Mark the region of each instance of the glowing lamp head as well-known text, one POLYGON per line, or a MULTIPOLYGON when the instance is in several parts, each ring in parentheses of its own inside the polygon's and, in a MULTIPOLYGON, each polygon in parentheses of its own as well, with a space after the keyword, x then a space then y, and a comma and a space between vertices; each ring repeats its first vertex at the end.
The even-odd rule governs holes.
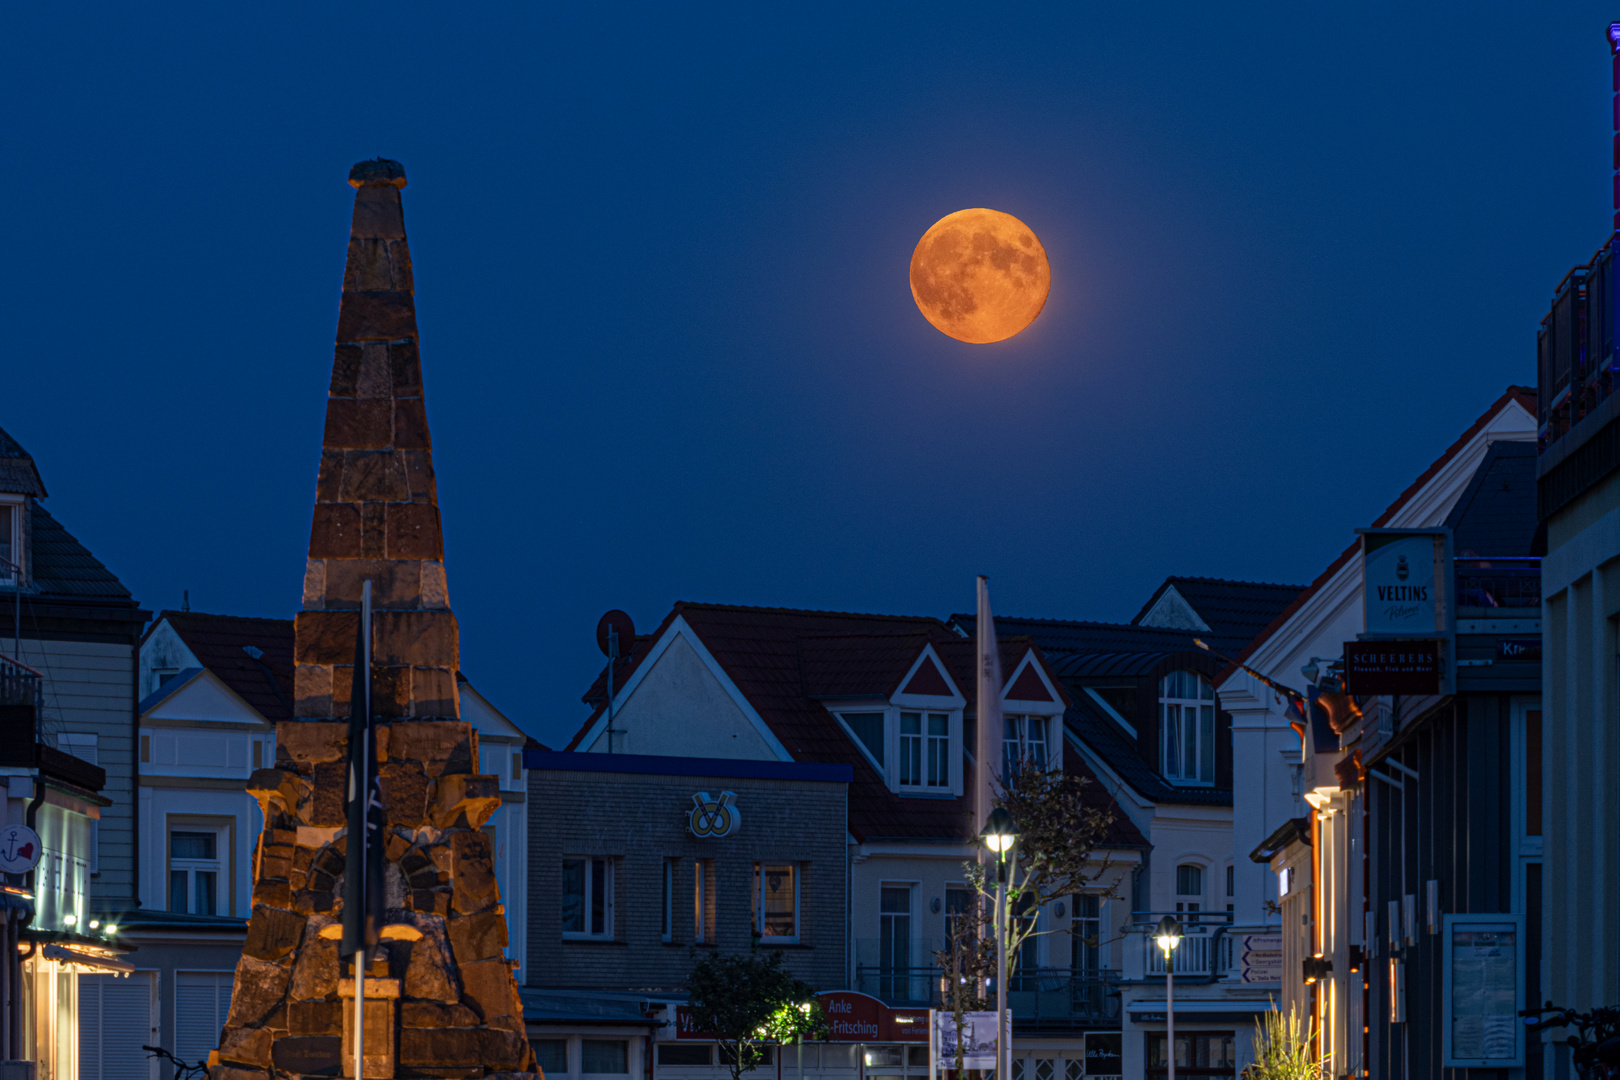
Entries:
POLYGON ((115 924, 108 924, 105 928, 105 933, 108 935, 115 935, 118 931, 118 926, 115 924))
POLYGON ((999 855, 1011 849, 1018 839, 1016 826, 1010 814, 1002 807, 996 807, 989 815, 980 836, 988 848, 999 855))
POLYGON ((1179 922, 1174 916, 1166 915, 1158 923, 1155 933, 1155 941, 1167 957, 1179 944, 1183 936, 1179 922))
POLYGON ((76 914, 71 913, 64 915, 63 920, 64 925, 71 927, 76 925, 78 920, 76 914))

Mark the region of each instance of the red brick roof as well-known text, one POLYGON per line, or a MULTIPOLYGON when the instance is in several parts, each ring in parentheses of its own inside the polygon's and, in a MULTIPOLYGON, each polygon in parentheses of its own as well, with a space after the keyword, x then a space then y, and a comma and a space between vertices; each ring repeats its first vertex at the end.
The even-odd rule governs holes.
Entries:
MULTIPOLYGON (((615 671, 615 685, 622 688, 677 617, 683 619, 795 761, 849 764, 855 772, 849 795, 849 829, 856 839, 965 839, 978 831, 971 819, 971 798, 901 798, 888 790, 882 777, 829 713, 830 699, 891 696, 926 645, 933 645, 947 675, 971 704, 975 699, 975 646, 932 617, 880 615, 705 604, 678 602, 655 633, 641 638, 615 671)), ((1025 637, 1000 641, 1004 679, 1035 645, 1025 637)), ((601 679, 586 696, 593 700, 593 713, 566 748, 576 750, 601 713, 601 679)), ((1128 822, 1116 832, 1123 847, 1145 842, 1128 822)), ((963 754, 964 792, 972 792, 972 764, 963 754)), ((1036 649, 1037 662, 1046 665, 1036 649)))
MULTIPOLYGON (((1494 418, 1510 404, 1517 403, 1533 417, 1537 415, 1537 393, 1535 388, 1510 385, 1503 394, 1483 413, 1370 524, 1373 529, 1383 527, 1494 418)), ((1236 657, 1235 664, 1244 663, 1266 641, 1286 624, 1298 610, 1336 574, 1360 548, 1359 536, 1307 587, 1285 608, 1236 657)), ((1217 684, 1230 677, 1237 669, 1234 664, 1223 670, 1217 678, 1217 684)))
POLYGON ((162 611, 152 624, 166 621, 201 663, 269 722, 292 719, 291 703, 293 692, 293 620, 244 617, 177 611, 162 611), (250 647, 263 652, 257 659, 245 650, 250 647))

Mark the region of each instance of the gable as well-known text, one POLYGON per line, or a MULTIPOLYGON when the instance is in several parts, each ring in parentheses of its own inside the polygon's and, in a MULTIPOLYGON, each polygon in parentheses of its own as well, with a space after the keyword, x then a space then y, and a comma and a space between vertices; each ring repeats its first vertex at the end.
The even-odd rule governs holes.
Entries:
POLYGON ((486 736, 514 739, 521 741, 526 740, 526 734, 467 682, 463 681, 459 687, 461 710, 461 718, 469 722, 482 738, 486 736))
POLYGON ((1006 700, 1041 702, 1054 702, 1055 700, 1041 679, 1033 664, 1024 665, 1023 671, 1003 695, 1006 700))
MULTIPOLYGON (((684 633, 672 628, 666 645, 651 663, 643 665, 633 682, 616 700, 611 753, 642 755, 779 760, 778 756, 684 633)), ((609 752, 604 714, 580 749, 594 752, 609 752)))
POLYGON ((142 722, 181 721, 208 721, 226 723, 268 724, 264 717, 247 705, 215 676, 204 669, 198 677, 192 679, 179 689, 147 710, 141 717, 142 722))
POLYGON ((916 671, 900 693, 908 695, 954 697, 954 694, 937 664, 931 656, 924 656, 916 671))
POLYGON ((1172 584, 1167 587, 1155 603, 1137 621, 1138 625, 1161 628, 1182 629, 1207 632, 1211 629, 1172 584))

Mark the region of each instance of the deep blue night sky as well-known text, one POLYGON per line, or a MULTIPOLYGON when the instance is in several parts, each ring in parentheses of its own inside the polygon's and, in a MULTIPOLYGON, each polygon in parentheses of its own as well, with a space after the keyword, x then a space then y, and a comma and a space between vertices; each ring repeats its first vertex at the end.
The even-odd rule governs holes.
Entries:
POLYGON ((1610 210, 1610 73, 1603 27, 1618 9, 1595 4, 1047 6, 929 5, 804 6, 514 6, 502 14, 424 4, 306 6, 295 16, 226 5, 104 8, 17 4, 0 17, 5 140, 0 423, 35 455, 52 496, 46 505, 155 611, 190 597, 195 610, 290 617, 298 605, 350 209, 349 165, 382 154, 406 164, 405 198, 454 605, 471 680, 542 741, 563 741, 585 715, 577 701, 598 668, 595 619, 617 605, 650 630, 677 599, 940 615, 972 608, 974 573, 988 573, 1002 614, 1127 620, 1167 573, 1305 582, 1510 384, 1534 382, 1534 331, 1559 278, 1606 239, 1610 210), (1052 257, 1052 298, 1032 329, 998 346, 964 346, 933 330, 914 308, 905 274, 913 244, 937 217, 971 205, 1007 210, 1034 228, 1052 257))

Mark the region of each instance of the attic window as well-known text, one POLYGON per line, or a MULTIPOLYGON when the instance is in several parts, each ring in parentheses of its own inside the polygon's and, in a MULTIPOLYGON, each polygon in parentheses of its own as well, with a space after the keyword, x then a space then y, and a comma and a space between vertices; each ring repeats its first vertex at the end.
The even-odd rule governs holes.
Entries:
POLYGON ((14 567, 21 562, 20 555, 20 538, 16 535, 19 516, 15 504, 0 503, 0 584, 12 585, 17 583, 17 573, 14 567))
POLYGON ((880 766, 884 764, 884 715, 881 711, 868 713, 844 713, 838 714, 840 718, 880 766))
POLYGON ((1215 697, 1211 681, 1201 674, 1190 671, 1175 671, 1160 680, 1160 700, 1162 771, 1166 778, 1175 782, 1213 784, 1215 768, 1215 697))

